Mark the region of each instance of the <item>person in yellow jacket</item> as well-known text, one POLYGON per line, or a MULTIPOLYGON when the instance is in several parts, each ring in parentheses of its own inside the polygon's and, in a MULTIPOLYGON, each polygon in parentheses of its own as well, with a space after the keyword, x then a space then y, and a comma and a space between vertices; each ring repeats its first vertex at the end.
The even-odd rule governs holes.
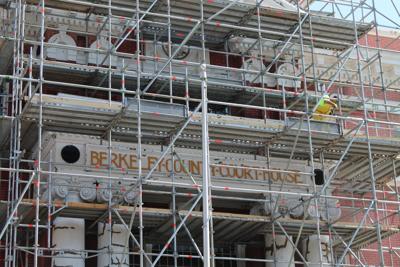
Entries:
POLYGON ((332 115, 337 108, 337 103, 336 105, 337 99, 337 97, 336 96, 332 96, 332 97, 327 94, 325 94, 321 100, 319 102, 317 108, 315 112, 317 115, 315 115, 314 114, 313 119, 318 120, 325 120, 329 119, 329 118, 322 116, 318 115, 318 114, 328 115, 332 115))

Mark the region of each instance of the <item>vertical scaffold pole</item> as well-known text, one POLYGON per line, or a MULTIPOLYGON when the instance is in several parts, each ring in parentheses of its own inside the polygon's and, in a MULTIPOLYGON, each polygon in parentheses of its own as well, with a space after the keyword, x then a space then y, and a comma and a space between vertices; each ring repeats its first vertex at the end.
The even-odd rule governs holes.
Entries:
POLYGON ((201 88, 202 92, 202 158, 203 166, 202 170, 203 176, 203 226, 203 257, 204 267, 210 267, 210 225, 209 225, 211 213, 210 208, 209 183, 209 149, 208 126, 207 101, 207 82, 206 65, 202 63, 201 68, 201 74, 202 84, 201 88))
POLYGON ((205 49, 205 32, 204 28, 205 24, 204 11, 204 0, 202 0, 200 4, 201 28, 201 34, 202 56, 203 61, 200 67, 201 85, 202 120, 202 166, 203 182, 202 180, 203 191, 202 196, 203 194, 203 267, 211 267, 211 255, 210 226, 211 208, 210 183, 209 160, 209 148, 208 125, 207 79, 206 60, 205 49))
POLYGON ((40 49, 40 59, 39 82, 39 97, 40 101, 39 110, 38 133, 38 153, 36 161, 37 161, 36 166, 37 175, 35 183, 36 187, 35 209, 34 232, 34 267, 38 267, 39 241, 39 223, 40 219, 39 215, 40 193, 41 172, 42 150, 42 138, 43 116, 43 95, 44 65, 44 46, 45 24, 45 4, 44 0, 41 0, 39 7, 39 11, 41 15, 40 49))

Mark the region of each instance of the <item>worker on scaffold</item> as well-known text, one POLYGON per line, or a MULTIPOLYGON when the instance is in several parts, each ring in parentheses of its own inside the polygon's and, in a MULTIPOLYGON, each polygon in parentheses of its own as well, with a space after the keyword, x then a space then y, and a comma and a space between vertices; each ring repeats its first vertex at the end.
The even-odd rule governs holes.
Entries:
POLYGON ((312 118, 316 120, 322 121, 325 120, 329 120, 329 118, 320 115, 333 115, 335 111, 337 108, 337 96, 335 95, 330 96, 327 94, 325 94, 318 104, 315 113, 317 114, 312 117, 312 118))

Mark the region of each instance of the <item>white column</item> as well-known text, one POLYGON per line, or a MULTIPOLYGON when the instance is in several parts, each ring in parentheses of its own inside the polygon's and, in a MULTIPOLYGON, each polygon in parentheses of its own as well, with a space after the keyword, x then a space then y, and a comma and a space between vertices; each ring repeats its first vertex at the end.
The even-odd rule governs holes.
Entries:
MULTIPOLYGON (((152 244, 145 244, 145 248, 144 249, 146 253, 151 261, 153 260, 151 255, 150 255, 152 252, 152 246, 153 248, 152 244)), ((151 265, 145 258, 144 263, 144 267, 151 267, 151 265)))
POLYGON ((309 262, 310 267, 321 267, 320 260, 321 255, 322 257, 322 262, 324 267, 329 266, 334 266, 332 265, 327 265, 330 263, 332 264, 332 254, 330 248, 330 243, 329 236, 325 235, 321 235, 319 240, 317 235, 311 235, 303 241, 303 255, 305 259, 309 262), (321 242, 321 252, 320 254, 318 242, 321 242))
MULTIPOLYGON (((236 257, 239 258, 245 258, 246 256, 246 245, 238 244, 240 245, 236 245, 236 257)), ((237 267, 246 267, 246 261, 237 261, 237 267)))
POLYGON ((72 218, 68 218, 58 217, 53 221, 52 238, 52 247, 56 250, 53 255, 52 266, 63 267, 85 267, 85 259, 81 253, 85 248, 85 223, 84 219, 72 218))
MULTIPOLYGON (((274 261, 276 262, 267 262, 265 267, 295 267, 294 261, 292 255, 294 253, 294 249, 289 240, 285 235, 275 235, 275 243, 276 251, 274 254, 274 239, 272 234, 265 234, 266 255, 266 259, 274 261)), ((293 237, 290 237, 291 242, 293 237)))
POLYGON ((125 226, 121 224, 113 224, 111 229, 110 224, 98 223, 98 246, 99 254, 97 258, 97 267, 129 267, 129 242, 127 248, 125 245, 127 240, 125 239, 129 238, 129 233, 125 226))

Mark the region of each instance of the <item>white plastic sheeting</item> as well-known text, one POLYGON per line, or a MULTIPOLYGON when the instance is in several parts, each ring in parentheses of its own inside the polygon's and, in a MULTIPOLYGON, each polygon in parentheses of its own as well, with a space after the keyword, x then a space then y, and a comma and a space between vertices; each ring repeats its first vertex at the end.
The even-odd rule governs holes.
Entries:
POLYGON ((101 251, 97 258, 97 267, 129 267, 129 247, 126 247, 125 245, 129 237, 129 233, 125 226, 121 224, 113 224, 110 228, 110 224, 100 223, 98 225, 98 249, 101 251))
POLYGON ((325 199, 321 206, 321 219, 325 221, 332 222, 339 220, 341 216, 341 210, 339 202, 337 199, 325 199))
POLYGON ((325 235, 321 235, 319 240, 317 235, 311 235, 303 241, 303 256, 308 262, 309 267, 319 267, 321 266, 320 262, 322 262, 323 266, 330 267, 332 263, 332 254, 330 248, 330 243, 329 236, 325 235), (321 252, 320 250, 319 241, 321 244, 321 252))
MULTIPOLYGON (((54 47, 51 46, 46 49, 46 54, 48 58, 63 61, 73 61, 75 62, 77 58, 77 52, 74 48, 54 47)), ((49 44, 62 45, 73 47, 77 47, 76 43, 73 38, 66 33, 67 27, 61 27, 58 34, 53 35, 48 41, 49 44)))
POLYGON ((242 68, 248 71, 259 72, 257 73, 246 73, 245 75, 245 79, 247 82, 256 83, 264 83, 266 86, 271 87, 275 87, 276 85, 276 80, 273 76, 267 75, 269 73, 267 72, 263 75, 261 75, 260 71, 265 71, 266 67, 262 61, 260 59, 256 58, 250 58, 246 60, 245 60, 242 68))
POLYGON ((298 197, 294 197, 288 197, 287 206, 290 217, 297 219, 299 219, 303 218, 304 214, 304 206, 303 201, 298 197))
POLYGON ((280 207, 282 210, 282 206, 277 205, 278 196, 276 195, 268 196, 267 194, 266 199, 266 201, 255 205, 250 211, 251 216, 252 215, 263 215, 270 216, 274 210, 274 216, 279 216, 281 215, 280 211, 280 207))
POLYGON ((323 198, 319 198, 318 201, 318 212, 317 214, 317 209, 315 204, 313 200, 309 206, 307 211, 309 216, 314 219, 318 217, 322 220, 324 221, 333 222, 341 218, 341 209, 337 199, 323 198))
MULTIPOLYGON (((228 39, 228 47, 230 52, 236 53, 240 53, 245 55, 249 53, 253 55, 261 56, 260 52, 262 51, 262 55, 263 59, 267 61, 271 61, 276 58, 276 51, 283 50, 284 42, 273 40, 264 40, 266 39, 261 40, 239 36, 234 36, 228 39), (261 44, 261 49, 259 48, 261 44)), ((283 59, 298 58, 300 55, 299 51, 301 47, 298 47, 294 44, 291 49, 286 49, 284 57, 280 58, 279 63, 283 59)))
MULTIPOLYGON (((294 251, 294 249, 289 240, 285 235, 276 235, 274 239, 273 236, 272 234, 265 234, 266 255, 266 259, 274 261, 276 262, 267 262, 265 267, 295 267, 294 261, 292 257, 291 257, 294 251), (274 240, 275 238, 275 242, 276 251, 274 254, 274 240)), ((293 237, 290 237, 291 242, 293 237)))
POLYGON ((58 217, 53 221, 52 240, 52 246, 55 250, 54 255, 52 262, 52 267, 85 267, 85 261, 82 252, 85 248, 85 223, 84 219, 74 218, 70 218, 58 217))
POLYGON ((299 197, 278 195, 275 194, 271 196, 266 195, 266 201, 255 205, 253 207, 250 211, 250 214, 255 215, 263 215, 270 216, 273 212, 273 216, 280 216, 289 217, 297 219, 303 218, 304 214, 304 206, 303 202, 299 197))
POLYGON ((93 42, 90 46, 91 49, 95 49, 98 51, 91 51, 89 54, 88 59, 88 63, 90 64, 104 66, 108 66, 110 62, 110 56, 111 58, 111 66, 116 66, 117 62, 117 57, 112 55, 107 56, 108 51, 112 48, 112 44, 110 44, 108 40, 103 36, 100 36, 97 40, 93 42))
MULTIPOLYGON (((174 60, 179 60, 182 62, 172 62, 172 70, 174 75, 179 74, 185 74, 187 69, 188 74, 197 75, 200 71, 200 66, 191 64, 196 63, 202 62, 203 59, 201 50, 198 48, 187 46, 182 47, 174 58, 174 60)), ((150 62, 146 64, 145 68, 152 69, 153 72, 157 72, 164 66, 166 62, 169 58, 169 49, 167 43, 159 43, 155 44, 152 42, 146 43, 145 50, 145 55, 154 58, 154 60, 150 60, 150 62)), ((178 49, 179 45, 177 44, 171 44, 171 55, 178 49)), ((207 62, 209 62, 209 54, 207 50, 206 52, 207 62)), ((165 72, 169 72, 169 64, 164 70, 165 72)))
MULTIPOLYGON (((301 73, 297 67, 290 63, 284 63, 278 67, 277 74, 282 75, 293 77, 297 76, 301 73)), ((280 86, 284 86, 287 88, 300 88, 301 84, 301 81, 299 80, 290 79, 286 78, 278 78, 278 83, 280 86)))
MULTIPOLYGON (((285 0, 262 0, 264 1, 256 0, 216 0, 213 2, 221 4, 230 4, 231 2, 235 2, 235 6, 243 7, 244 8, 249 8, 257 6, 255 5, 261 2, 260 6, 261 8, 265 8, 279 10, 285 10, 291 12, 297 12, 297 7, 294 5, 285 0)), ((304 10, 300 10, 301 13, 304 13, 304 10)))

